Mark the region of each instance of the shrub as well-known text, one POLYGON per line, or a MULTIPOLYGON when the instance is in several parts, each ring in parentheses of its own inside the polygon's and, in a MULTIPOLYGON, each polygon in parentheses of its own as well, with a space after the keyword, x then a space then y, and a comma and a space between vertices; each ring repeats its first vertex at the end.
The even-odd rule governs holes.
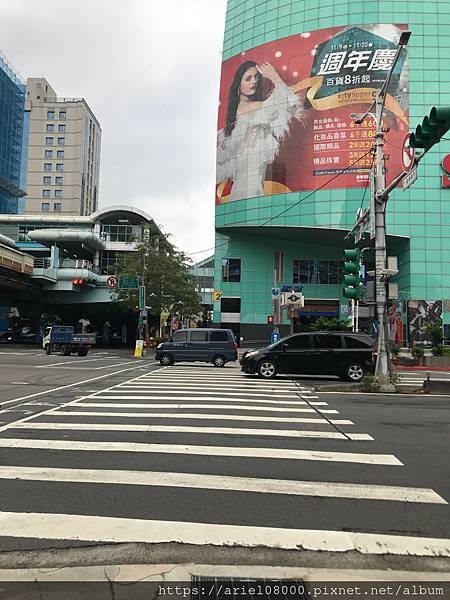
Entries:
POLYGON ((414 359, 419 360, 424 357, 424 350, 422 346, 416 346, 418 345, 411 347, 411 355, 412 355, 414 359))
POLYGON ((433 345, 431 351, 434 357, 435 356, 442 356, 444 352, 444 348, 442 344, 435 344, 437 345, 433 345))
POLYGON ((391 349, 391 352, 394 357, 397 357, 399 354, 401 350, 401 346, 397 344, 394 344, 391 349))
POLYGON ((345 319, 330 318, 324 317, 320 317, 312 324, 311 329, 317 331, 348 331, 351 329, 350 322, 345 319))
POLYGON ((427 324, 425 328, 428 334, 430 335, 433 346, 442 345, 443 338, 442 325, 442 320, 437 321, 439 322, 434 322, 427 324))

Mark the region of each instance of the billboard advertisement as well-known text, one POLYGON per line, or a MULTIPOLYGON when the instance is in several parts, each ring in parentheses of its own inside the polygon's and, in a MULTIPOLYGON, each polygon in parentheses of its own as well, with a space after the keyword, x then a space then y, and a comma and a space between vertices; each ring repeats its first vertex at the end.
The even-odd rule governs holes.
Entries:
POLYGON ((422 300, 410 300, 408 303, 408 314, 409 344, 411 346, 415 344, 432 345, 432 336, 427 330, 428 326, 437 324, 442 326, 442 312, 443 304, 441 300, 434 301, 422 300))
MULTIPOLYGON (((246 51, 224 62, 222 68, 218 122, 216 190, 216 203, 220 204, 241 199, 294 191, 313 190, 323 186, 328 189, 366 186, 373 162, 374 118, 369 115, 360 126, 354 123, 355 116, 365 112, 373 101, 376 91, 384 82, 395 57, 399 35, 408 25, 378 24, 329 28, 287 37, 246 51)), ((394 70, 386 101, 384 125, 389 128, 385 153, 391 155, 385 164, 388 181, 401 171, 400 148, 405 134, 408 130, 408 74, 406 50, 403 50, 394 70)))

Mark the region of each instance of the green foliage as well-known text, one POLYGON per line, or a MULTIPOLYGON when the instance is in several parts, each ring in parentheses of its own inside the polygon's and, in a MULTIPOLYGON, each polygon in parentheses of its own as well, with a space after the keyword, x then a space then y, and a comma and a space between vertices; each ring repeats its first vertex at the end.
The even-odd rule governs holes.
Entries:
POLYGON ((350 324, 348 320, 333 318, 324 317, 320 317, 312 324, 311 329, 315 331, 349 331, 351 328, 350 324))
POLYGON ((437 321, 433 320, 425 325, 426 332, 430 335, 433 346, 442 345, 443 338, 442 325, 442 318, 437 321))
MULTIPOLYGON (((202 312, 201 300, 196 291, 189 272, 190 260, 185 254, 177 249, 168 241, 167 237, 162 237, 155 226, 149 226, 144 233, 143 241, 138 244, 136 252, 126 253, 117 267, 117 272, 121 275, 143 275, 146 292, 146 304, 151 314, 158 315, 162 312, 169 312, 173 315, 195 318, 202 312)), ((138 290, 117 290, 113 296, 114 301, 131 308, 136 308, 138 304, 138 290)))
POLYGON ((416 345, 411 348, 411 354, 416 360, 420 360, 424 355, 424 350, 422 346, 421 346, 416 345))
POLYGON ((435 344, 437 345, 433 345, 431 351, 433 356, 442 356, 444 352, 444 348, 442 344, 435 344))
POLYGON ((391 349, 391 352, 394 357, 398 357, 399 354, 401 350, 401 346, 397 344, 394 344, 391 349))

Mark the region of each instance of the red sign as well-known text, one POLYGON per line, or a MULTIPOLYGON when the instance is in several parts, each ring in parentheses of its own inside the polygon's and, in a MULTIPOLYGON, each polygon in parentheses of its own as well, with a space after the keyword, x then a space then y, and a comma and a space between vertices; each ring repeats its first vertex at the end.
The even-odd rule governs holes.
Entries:
MULTIPOLYGON (((328 28, 290 36, 248 50, 223 62, 222 69, 218 126, 216 204, 248 198, 321 188, 330 189, 366 186, 373 161, 372 149, 375 141, 375 122, 369 115, 360 126, 354 123, 355 115, 363 114, 372 103, 376 93, 386 80, 398 48, 397 38, 406 25, 383 24, 328 28)), ((386 101, 386 114, 382 125, 390 128, 385 148, 390 155, 387 183, 402 169, 398 149, 409 129, 408 120, 407 68, 406 50, 401 52, 386 101)))
POLYGON ((107 286, 110 288, 117 288, 118 286, 118 280, 116 276, 111 276, 107 278, 107 286))
POLYGON ((446 173, 446 174, 442 175, 442 187, 445 188, 450 188, 450 153, 443 158, 441 163, 442 167, 446 173))
POLYGON ((415 154, 415 150, 410 147, 410 133, 407 133, 403 141, 401 153, 402 166, 404 171, 409 172, 413 168, 414 164, 415 154))

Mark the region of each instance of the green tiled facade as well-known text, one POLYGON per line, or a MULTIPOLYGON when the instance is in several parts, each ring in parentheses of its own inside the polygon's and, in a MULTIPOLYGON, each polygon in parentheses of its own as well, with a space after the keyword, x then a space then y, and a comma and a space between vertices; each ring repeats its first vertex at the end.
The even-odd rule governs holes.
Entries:
MULTIPOLYGON (((327 244, 321 228, 343 230, 351 229, 364 194, 364 187, 310 192, 298 192, 245 199, 216 206, 216 239, 215 288, 225 295, 241 298, 241 325, 265 324, 272 309, 270 293, 273 277, 273 251, 284 250, 284 283, 292 284, 292 261, 301 258, 341 260, 343 245, 327 244), (222 282, 221 261, 223 257, 240 258, 242 262, 241 282, 237 283, 222 282), (303 242, 291 229, 300 227, 317 228, 315 239, 303 242), (270 218, 270 224, 260 228, 257 235, 244 232, 246 227, 263 225, 270 218)), ((223 51, 224 61, 257 46, 289 36, 326 28, 381 23, 406 23, 412 32, 408 46, 409 74, 409 122, 411 131, 433 107, 450 105, 450 2, 446 0, 397 1, 307 0, 228 0, 223 51)), ((388 253, 398 255, 400 271, 397 280, 402 300, 450 300, 450 190, 442 187, 442 158, 450 152, 450 140, 445 140, 433 147, 419 165, 417 181, 407 190, 397 189, 391 194, 387 210, 387 234, 393 236, 388 253)), ((318 299, 334 298, 344 303, 341 285, 307 285, 304 290, 306 297, 318 299)), ((220 302, 214 302, 214 321, 220 323, 220 302)), ((444 323, 450 323, 450 313, 443 312, 444 323)), ((363 205, 368 206, 368 192, 363 205)))

